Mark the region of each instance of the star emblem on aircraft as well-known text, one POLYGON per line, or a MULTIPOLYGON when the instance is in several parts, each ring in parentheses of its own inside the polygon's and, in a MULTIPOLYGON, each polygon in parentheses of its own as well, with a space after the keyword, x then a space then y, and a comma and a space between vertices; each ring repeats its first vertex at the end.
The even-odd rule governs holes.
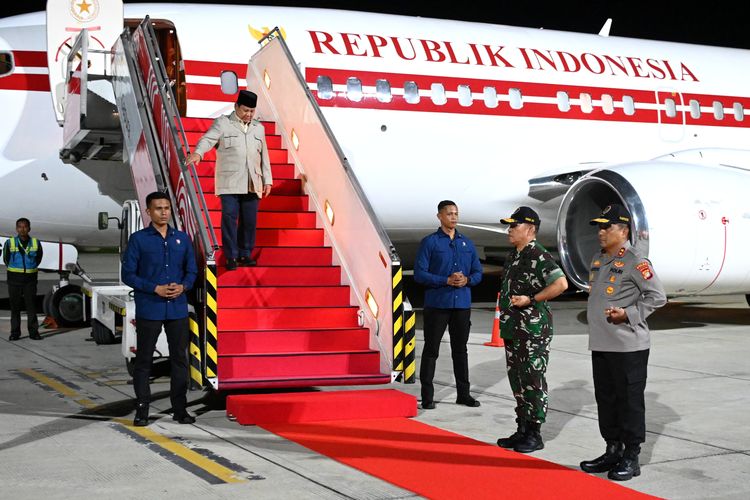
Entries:
POLYGON ((91 21, 97 17, 99 12, 99 0, 70 0, 70 11, 73 17, 80 22, 87 22, 91 21))

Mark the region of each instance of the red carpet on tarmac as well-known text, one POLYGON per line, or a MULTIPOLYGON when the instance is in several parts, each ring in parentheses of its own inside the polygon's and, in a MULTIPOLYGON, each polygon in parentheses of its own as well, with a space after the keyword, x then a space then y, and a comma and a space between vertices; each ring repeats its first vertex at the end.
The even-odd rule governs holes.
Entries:
POLYGON ((556 464, 484 443, 407 418, 382 418, 378 419, 350 420, 299 423, 259 423, 260 426, 278 435, 340 462, 430 499, 489 499, 508 498, 531 499, 545 498, 564 499, 626 499, 653 498, 610 481, 556 464))

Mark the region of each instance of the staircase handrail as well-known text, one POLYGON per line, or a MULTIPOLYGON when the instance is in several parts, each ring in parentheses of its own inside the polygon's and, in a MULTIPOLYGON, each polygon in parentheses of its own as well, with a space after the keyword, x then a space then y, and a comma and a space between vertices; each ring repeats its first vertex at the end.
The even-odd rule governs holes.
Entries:
POLYGON ((288 60, 292 62, 293 68, 299 82, 306 91, 307 98, 315 111, 316 115, 339 158, 349 179, 363 206, 370 218, 384 246, 389 249, 391 262, 400 262, 400 258, 385 229, 376 214, 364 192, 340 145, 315 99, 311 92, 282 35, 279 27, 275 27, 258 41, 259 45, 263 45, 272 39, 277 38, 288 60))
POLYGON ((167 119, 167 130, 173 140, 177 154, 183 182, 185 186, 189 201, 188 205, 194 216, 201 245, 204 251, 204 256, 207 261, 214 259, 214 253, 219 247, 215 231, 210 221, 210 215, 194 164, 186 165, 185 159, 190 152, 189 146, 166 70, 149 16, 146 17, 141 24, 145 37, 151 62, 155 70, 156 84, 167 119))

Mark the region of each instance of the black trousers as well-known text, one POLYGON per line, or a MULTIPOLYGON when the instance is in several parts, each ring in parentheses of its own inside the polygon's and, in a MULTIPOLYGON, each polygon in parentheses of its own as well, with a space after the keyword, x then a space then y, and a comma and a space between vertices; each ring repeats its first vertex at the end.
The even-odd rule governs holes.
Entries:
POLYGON ((33 280, 29 279, 24 281, 8 280, 9 299, 11 311, 11 335, 21 335, 21 311, 24 304, 27 314, 27 324, 29 336, 38 334, 39 326, 36 311, 37 280, 35 276, 33 280))
POLYGON ((598 410, 598 419, 601 436, 607 441, 619 441, 624 443, 627 449, 639 451, 640 444, 645 441, 645 401, 644 396, 646 384, 649 349, 631 352, 592 352, 592 363, 595 394, 598 410))
POLYGON ((470 309, 448 309, 424 308, 424 345, 420 365, 421 401, 433 401, 434 395, 433 380, 441 341, 447 326, 449 333, 454 375, 459 399, 470 397, 467 345, 470 329, 470 309))
POLYGON ((166 334, 169 348, 170 370, 170 398, 173 411, 177 413, 184 411, 187 403, 188 375, 188 363, 187 348, 189 341, 189 335, 188 318, 169 320, 149 320, 136 318, 137 346, 134 367, 133 383, 137 403, 149 404, 151 395, 149 381, 156 343, 163 324, 166 334))
POLYGON ((222 245, 226 258, 249 257, 255 245, 257 218, 257 214, 260 200, 256 193, 249 193, 245 194, 229 194, 220 196, 222 209, 221 227, 222 237, 222 245))

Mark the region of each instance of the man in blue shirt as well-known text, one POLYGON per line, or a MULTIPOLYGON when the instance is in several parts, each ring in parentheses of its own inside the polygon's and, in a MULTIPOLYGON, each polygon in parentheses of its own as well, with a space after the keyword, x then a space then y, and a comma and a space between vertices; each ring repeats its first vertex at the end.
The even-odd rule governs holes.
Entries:
POLYGON ((471 407, 477 407, 481 404, 470 395, 467 347, 470 329, 471 297, 470 287, 478 285, 482 279, 482 269, 473 242, 456 230, 458 219, 458 207, 453 201, 445 200, 439 203, 437 216, 441 225, 436 232, 425 237, 421 242, 414 268, 415 281, 426 286, 424 306, 424 345, 420 366, 422 409, 435 409, 433 379, 441 340, 447 327, 449 332, 454 374, 457 388, 457 403, 471 407))
POLYGON ((193 286, 197 273, 194 251, 188 235, 169 226, 171 215, 171 203, 167 194, 155 191, 146 197, 146 210, 152 221, 150 226, 131 235, 122 263, 122 281, 135 290, 137 345, 133 379, 136 402, 135 426, 147 426, 150 397, 149 380, 156 343, 163 326, 167 337, 171 371, 170 397, 173 411, 173 419, 182 424, 194 423, 196 419, 187 413, 188 364, 187 349, 189 338, 187 291, 193 286))

